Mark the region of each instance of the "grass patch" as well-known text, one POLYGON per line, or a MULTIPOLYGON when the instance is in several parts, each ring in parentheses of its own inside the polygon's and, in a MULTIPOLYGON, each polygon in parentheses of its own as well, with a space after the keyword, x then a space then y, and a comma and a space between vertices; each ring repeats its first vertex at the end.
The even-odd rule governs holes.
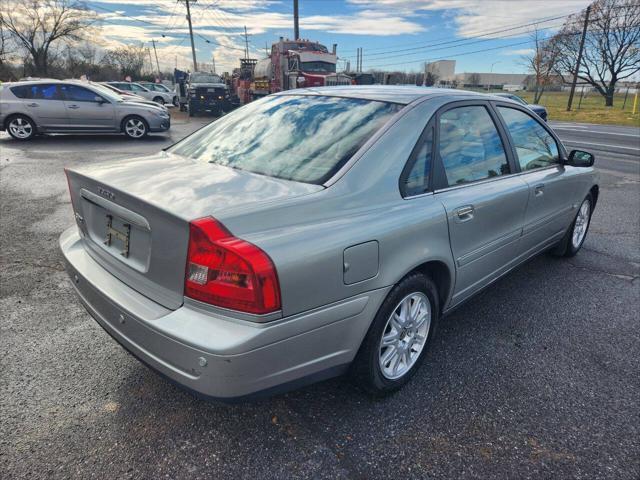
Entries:
MULTIPOLYGON (((624 111, 622 107, 624 100, 624 93, 615 95, 613 107, 605 107, 605 98, 595 92, 586 93, 583 97, 579 109, 580 97, 580 92, 575 93, 571 112, 566 111, 568 100, 569 92, 545 92, 539 103, 547 108, 549 120, 578 122, 585 123, 621 125, 640 127, 640 99, 639 97, 636 115, 632 114, 634 94, 629 93, 624 111)), ((533 102, 533 92, 515 92, 528 102, 533 102)))

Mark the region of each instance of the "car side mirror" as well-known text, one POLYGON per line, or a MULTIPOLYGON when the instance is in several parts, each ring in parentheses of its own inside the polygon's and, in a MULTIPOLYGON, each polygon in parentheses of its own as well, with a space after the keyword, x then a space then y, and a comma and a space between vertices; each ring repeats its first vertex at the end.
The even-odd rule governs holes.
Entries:
POLYGON ((595 159, 594 155, 588 152, 579 150, 572 150, 569 155, 567 163, 568 165, 576 167, 593 167, 595 159))
POLYGON ((95 95, 97 96, 94 97, 94 101, 100 104, 105 103, 106 103, 106 101, 103 97, 95 95))

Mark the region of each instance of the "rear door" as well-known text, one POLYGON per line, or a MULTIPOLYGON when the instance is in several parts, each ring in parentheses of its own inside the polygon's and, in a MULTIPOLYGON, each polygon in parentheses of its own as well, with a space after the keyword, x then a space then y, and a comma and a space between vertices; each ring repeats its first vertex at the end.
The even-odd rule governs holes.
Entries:
POLYGON ((534 114, 509 104, 497 104, 496 109, 499 113, 510 138, 516 160, 516 168, 522 173, 521 178, 527 182, 529 189, 529 199, 523 229, 523 236, 520 247, 521 253, 525 255, 533 253, 560 239, 567 229, 574 214, 573 207, 575 192, 574 178, 560 162, 561 148, 553 136, 534 114))
POLYGON ((60 85, 69 121, 69 128, 75 130, 99 130, 112 131, 116 130, 115 119, 115 108, 113 104, 97 93, 82 86, 70 84, 60 85), (102 101, 96 99, 101 97, 102 101))
POLYGON ((519 175, 511 175, 514 171, 513 158, 504 133, 488 103, 481 101, 469 102, 457 102, 446 107, 436 115, 436 161, 434 167, 435 195, 442 203, 447 213, 451 247, 456 266, 456 278, 452 304, 459 303, 515 265, 528 197, 528 185, 519 175))
POLYGON ((38 127, 50 130, 63 130, 68 128, 68 118, 65 107, 58 84, 36 84, 28 86, 27 97, 23 100, 25 112, 34 119, 38 127))

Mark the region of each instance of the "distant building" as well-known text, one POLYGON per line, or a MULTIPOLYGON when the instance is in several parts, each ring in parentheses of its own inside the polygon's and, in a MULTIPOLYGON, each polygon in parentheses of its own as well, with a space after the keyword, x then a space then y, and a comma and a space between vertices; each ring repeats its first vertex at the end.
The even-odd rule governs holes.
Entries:
POLYGON ((511 85, 509 86, 520 85, 523 90, 527 82, 528 74, 491 73, 466 72, 464 73, 456 74, 455 77, 459 84, 474 86, 485 86, 500 87, 504 85, 511 85))
POLYGON ((504 85, 509 85, 511 89, 516 89, 520 90, 525 88, 528 76, 527 74, 487 73, 473 72, 455 73, 456 60, 440 60, 427 63, 425 69, 427 73, 431 73, 437 78, 436 83, 437 86, 467 85, 468 86, 485 86, 500 87, 504 85))
POLYGON ((455 79, 455 70, 456 60, 438 60, 440 61, 431 62, 426 64, 426 72, 434 75, 437 79, 437 83, 443 83, 443 84, 451 82, 455 79))

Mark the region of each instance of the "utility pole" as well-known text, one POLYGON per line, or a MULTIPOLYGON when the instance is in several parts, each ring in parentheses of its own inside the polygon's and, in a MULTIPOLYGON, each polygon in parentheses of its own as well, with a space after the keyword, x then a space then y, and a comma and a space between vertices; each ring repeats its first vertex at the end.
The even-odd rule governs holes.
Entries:
POLYGON ((294 40, 298 40, 300 38, 299 31, 299 15, 298 4, 298 0, 293 0, 293 4, 294 24, 294 40))
POLYGON ((153 38, 152 41, 155 56, 156 60, 156 64, 158 73, 159 78, 161 74, 159 64, 156 47, 155 41, 153 38))
POLYGON ((153 74, 153 63, 150 50, 148 47, 146 48, 149 56, 150 64, 150 73, 153 74))
POLYGON ((189 29, 193 61, 193 72, 197 71, 197 63, 195 49, 193 34, 192 23, 190 12, 190 3, 196 3, 198 0, 177 0, 186 3, 187 17, 189 29))
POLYGON ((577 81, 578 74, 581 64, 586 33, 588 25, 590 12, 591 10, 591 4, 586 10, 585 17, 582 34, 581 38, 580 43, 576 66, 574 74, 567 107, 567 111, 571 111, 574 94, 577 81))
POLYGON ((269 57, 270 53, 269 55, 268 44, 269 43, 265 42, 265 49, 266 57, 269 57))
POLYGON ((212 58, 213 72, 215 75, 216 71, 215 62, 215 56, 213 52, 212 54, 212 58))
POLYGON ((245 59, 248 59, 249 57, 249 56, 248 36, 246 26, 244 26, 245 45, 245 59))

